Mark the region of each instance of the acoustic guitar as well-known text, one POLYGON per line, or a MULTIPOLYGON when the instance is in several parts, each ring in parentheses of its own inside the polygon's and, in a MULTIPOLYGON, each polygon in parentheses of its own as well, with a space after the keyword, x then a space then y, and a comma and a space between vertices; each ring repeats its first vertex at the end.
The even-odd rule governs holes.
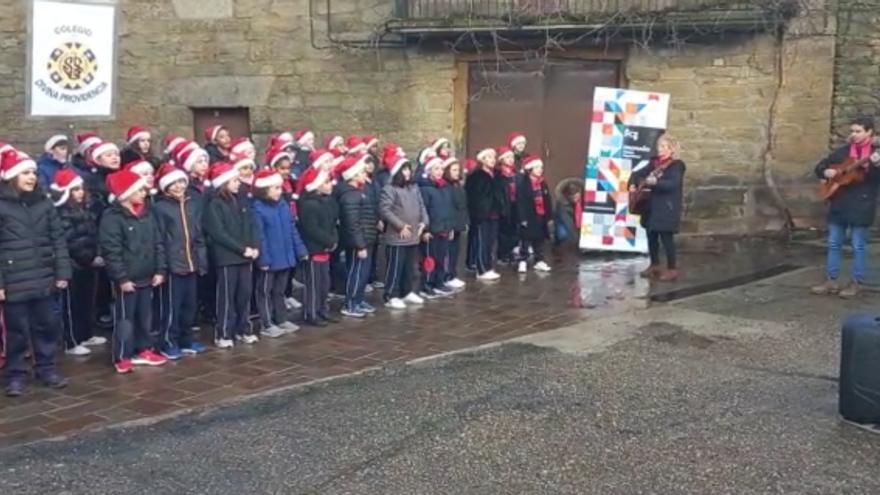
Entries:
POLYGON ((665 165, 654 169, 643 179, 638 183, 635 190, 629 192, 629 209, 631 213, 641 215, 645 213, 646 209, 646 203, 650 194, 650 187, 647 183, 648 177, 653 177, 659 180, 669 163, 665 165))
POLYGON ((857 160, 853 158, 848 158, 842 162, 831 165, 826 169, 835 170, 839 173, 832 179, 821 179, 819 187, 819 195, 822 200, 831 200, 841 189, 851 185, 861 183, 866 179, 867 173, 864 167, 870 160, 870 153, 867 157, 857 160))

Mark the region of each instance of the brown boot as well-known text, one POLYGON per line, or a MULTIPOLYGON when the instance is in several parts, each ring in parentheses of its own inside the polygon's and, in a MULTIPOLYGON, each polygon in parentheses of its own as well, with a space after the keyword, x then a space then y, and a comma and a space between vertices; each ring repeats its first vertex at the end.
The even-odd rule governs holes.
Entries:
POLYGON ((853 299, 858 296, 860 291, 860 287, 858 282, 853 281, 844 288, 838 292, 838 296, 843 299, 853 299))
POLYGON ((652 265, 638 274, 642 278, 650 279, 655 278, 660 274, 662 270, 659 265, 652 265))
POLYGON ((837 281, 829 279, 822 284, 814 286, 810 289, 811 293, 815 295, 827 295, 838 294, 840 291, 840 287, 837 281))
POLYGON ((679 274, 676 269, 668 269, 663 271, 659 277, 659 280, 665 282, 670 282, 678 280, 679 274))

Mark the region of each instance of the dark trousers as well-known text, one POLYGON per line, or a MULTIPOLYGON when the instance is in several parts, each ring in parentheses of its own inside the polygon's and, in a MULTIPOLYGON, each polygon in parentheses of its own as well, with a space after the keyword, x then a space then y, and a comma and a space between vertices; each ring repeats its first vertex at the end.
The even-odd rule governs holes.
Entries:
POLYGON ((498 232, 497 236, 498 258, 506 262, 514 261, 512 255, 513 248, 520 242, 519 227, 517 222, 513 215, 498 221, 498 232))
POLYGON ((668 269, 672 270, 676 269, 677 262, 676 249, 674 242, 674 232, 669 232, 651 231, 650 229, 647 233, 650 259, 652 265, 660 265, 660 246, 661 242, 666 255, 668 269))
POLYGON ((196 273, 185 275, 172 274, 169 278, 160 288, 160 299, 162 303, 162 310, 160 314, 161 328, 161 345, 162 349, 179 348, 189 348, 192 343, 192 327, 195 321, 198 305, 198 290, 199 278, 196 273))
POLYGON ((340 247, 339 247, 331 253, 330 260, 330 269, 331 281, 330 290, 336 294, 342 294, 346 291, 347 269, 347 262, 343 260, 344 250, 340 247))
POLYGON ((457 269, 459 260, 460 252, 461 239, 464 233, 460 231, 455 231, 453 240, 449 241, 448 254, 444 268, 446 276, 444 281, 449 281, 458 277, 458 271, 457 269))
POLYGON ((366 286, 369 274, 370 262, 369 254, 365 259, 358 258, 356 249, 346 249, 345 253, 347 264, 346 287, 346 296, 345 300, 346 308, 352 310, 361 303, 364 302, 364 290, 366 286))
POLYGON ((494 248, 498 235, 498 220, 488 220, 478 224, 475 228, 476 232, 476 237, 474 247, 477 272, 480 274, 493 270, 494 264, 493 256, 494 248))
POLYGON ((467 238, 465 266, 471 270, 476 270, 476 251, 477 230, 475 226, 469 229, 467 238))
POLYGON ((215 312, 216 308, 216 269, 211 269, 209 272, 198 277, 198 305, 202 323, 211 323, 216 322, 216 316, 215 312))
POLYGON ((216 310, 217 322, 215 326, 215 339, 225 339, 230 340, 235 336, 240 336, 252 333, 248 319, 253 285, 252 265, 247 263, 233 265, 221 266, 216 269, 217 274, 216 299, 217 303, 216 310))
POLYGON ((98 278, 94 304, 95 312, 99 317, 104 316, 112 316, 112 307, 114 298, 112 287, 113 283, 109 278, 105 269, 98 270, 98 278))
POLYGON ((28 366, 26 355, 29 347, 33 350, 34 368, 37 375, 44 375, 53 371, 55 366, 55 353, 61 329, 61 323, 52 310, 54 295, 41 298, 17 302, 5 302, 6 350, 6 379, 20 378, 28 374, 28 366))
POLYGON ((114 328, 111 353, 114 363, 124 359, 130 359, 139 352, 153 347, 154 343, 151 336, 152 330, 153 308, 152 304, 153 294, 153 287, 137 287, 134 292, 124 293, 115 286, 113 291, 115 300, 113 307, 114 328))
POLYGON ((282 270, 258 270, 256 277, 256 299, 261 329, 265 329, 284 322, 288 320, 285 303, 285 290, 290 274, 289 268, 282 270))
POLYGON ((387 303, 391 298, 402 298, 412 292, 412 286, 414 270, 414 265, 418 247, 414 245, 410 246, 386 246, 386 266, 384 286, 384 299, 387 303))
POLYGON ((322 262, 310 260, 304 263, 305 268, 303 272, 304 281, 303 298, 303 319, 306 321, 315 321, 321 316, 325 317, 329 314, 328 297, 330 282, 330 262, 326 261, 322 262))
POLYGON ((95 300, 98 277, 98 271, 90 269, 75 269, 68 288, 62 292, 62 319, 65 344, 68 349, 75 347, 93 336, 93 331, 92 327, 95 321, 95 300))
POLYGON ((435 235, 428 241, 420 244, 421 252, 424 259, 433 259, 433 271, 427 272, 423 263, 421 280, 422 290, 429 292, 434 289, 442 289, 446 281, 446 273, 445 269, 446 259, 448 255, 449 243, 448 238, 435 235))
POLYGON ((378 241, 369 249, 370 253, 370 262, 371 260, 369 275, 368 279, 368 283, 372 283, 378 280, 378 263, 379 245, 378 241))

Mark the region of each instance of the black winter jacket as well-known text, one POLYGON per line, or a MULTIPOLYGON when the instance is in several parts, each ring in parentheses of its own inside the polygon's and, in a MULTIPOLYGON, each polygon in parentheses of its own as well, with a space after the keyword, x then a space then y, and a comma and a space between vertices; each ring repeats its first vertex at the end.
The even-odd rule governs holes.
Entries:
POLYGON ((71 204, 69 201, 57 209, 65 235, 70 259, 74 267, 82 270, 91 268, 94 260, 98 255, 98 227, 97 218, 91 210, 84 206, 71 204))
POLYGON ((246 247, 258 248, 259 242, 253 220, 250 201, 240 195, 228 197, 220 194, 214 194, 207 204, 203 217, 203 224, 214 263, 218 266, 226 266, 253 262, 243 256, 246 247))
POLYGON ((515 208, 518 221, 526 225, 521 225, 520 233, 523 238, 533 241, 541 241, 549 238, 548 222, 553 219, 553 208, 551 195, 546 181, 542 180, 540 190, 533 190, 529 176, 525 174, 517 174, 517 194, 515 208), (538 216, 535 207, 535 199, 538 194, 543 195, 544 216, 538 216))
MULTIPOLYGON (((876 213, 876 206, 878 191, 878 183, 880 183, 880 171, 877 166, 869 166, 867 173, 867 179, 863 182, 840 188, 830 201, 827 217, 827 222, 848 226, 869 226, 873 224, 876 213)), ((824 179, 824 173, 826 169, 835 164, 841 163, 849 157, 849 144, 835 150, 827 157, 816 165, 815 174, 820 179, 824 179)))
POLYGON ((72 272, 61 221, 52 203, 38 190, 28 193, 20 193, 7 184, 0 184, 0 288, 5 290, 7 301, 18 302, 48 297, 54 293, 56 280, 70 280, 72 272))
POLYGON ((449 186, 452 198, 454 231, 461 232, 466 231, 469 224, 469 217, 466 193, 463 185, 459 182, 451 182, 449 186))
POLYGON ((106 177, 112 171, 99 167, 89 166, 84 160, 75 160, 73 164, 74 170, 82 179, 84 183, 84 189, 88 192, 89 202, 88 208, 100 218, 103 212, 109 205, 109 192, 106 185, 106 177))
POLYGON ((204 150, 208 153, 209 159, 209 163, 212 164, 223 161, 229 161, 229 156, 222 152, 216 143, 210 142, 204 146, 204 150))
POLYGON ((198 210, 192 199, 187 196, 183 202, 161 194, 155 202, 153 210, 156 216, 162 236, 167 258, 169 272, 176 275, 201 274, 206 274, 208 270, 207 250, 198 210))
POLYGON ((493 176, 482 169, 477 169, 468 176, 465 183, 465 187, 468 207, 472 224, 477 224, 492 219, 499 219, 502 213, 503 207, 505 202, 504 191, 501 190, 493 176))
POLYGON ((126 148, 122 150, 120 157, 121 161, 121 164, 126 164, 133 161, 139 160, 143 160, 149 162, 155 169, 159 164, 159 160, 157 157, 150 154, 144 156, 134 149, 130 147, 126 147, 126 148))
POLYGON ((149 287, 154 275, 166 275, 167 271, 166 251, 155 215, 150 208, 145 206, 141 214, 137 215, 119 204, 114 204, 104 212, 99 225, 100 251, 105 261, 108 276, 117 285, 131 281, 136 287, 149 287))
POLYGON ((424 178, 419 180, 419 186, 422 197, 429 219, 429 223, 427 231, 433 234, 444 233, 448 233, 455 230, 455 214, 452 195, 452 188, 447 184, 444 183, 441 188, 429 178, 424 178))
POLYGON ((346 248, 357 249, 365 249, 375 244, 378 237, 378 219, 377 209, 371 201, 365 189, 357 189, 343 182, 339 187, 340 227, 340 235, 341 245, 346 248))
POLYGON ((339 204, 329 195, 324 195, 313 191, 304 193, 298 201, 298 210, 299 218, 298 227, 300 235, 310 255, 330 252, 339 242, 338 222, 339 218, 339 204))
MULTIPOLYGON (((682 200, 683 180, 686 167, 683 161, 676 159, 669 163, 666 169, 658 180, 657 184, 650 187, 650 193, 645 207, 640 219, 641 225, 648 230, 660 232, 678 232, 682 213, 682 200)), ((649 165, 630 178, 630 185, 635 185, 650 174, 654 167, 654 161, 649 165)))
POLYGON ((518 223, 519 219, 517 203, 518 193, 524 173, 516 173, 512 176, 506 176, 501 173, 500 169, 496 169, 495 180, 500 193, 501 209, 501 215, 502 219, 514 224, 518 223), (516 192, 511 196, 508 190, 512 187, 516 192))

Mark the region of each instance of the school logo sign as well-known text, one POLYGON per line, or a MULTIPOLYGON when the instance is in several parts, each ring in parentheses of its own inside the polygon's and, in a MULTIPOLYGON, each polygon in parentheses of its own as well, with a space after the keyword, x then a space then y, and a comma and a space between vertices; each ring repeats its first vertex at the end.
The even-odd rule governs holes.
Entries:
POLYGON ((29 105, 29 116, 113 116, 113 107, 116 6, 106 3, 96 4, 49 0, 34 0, 31 18, 29 105))

